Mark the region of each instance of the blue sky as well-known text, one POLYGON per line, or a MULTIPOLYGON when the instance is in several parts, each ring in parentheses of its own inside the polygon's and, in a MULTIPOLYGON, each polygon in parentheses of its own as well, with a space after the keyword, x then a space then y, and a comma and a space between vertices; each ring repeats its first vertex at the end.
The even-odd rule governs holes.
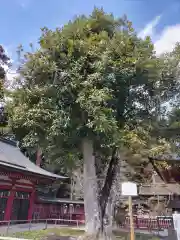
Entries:
POLYGON ((97 7, 103 7, 105 11, 114 13, 115 16, 122 16, 123 14, 127 14, 128 18, 132 21, 135 28, 141 37, 144 37, 146 34, 151 36, 155 44, 158 53, 165 51, 170 51, 175 41, 180 41, 180 15, 180 0, 103 0, 46 0, 0 0, 1 4, 1 10, 0 19, 1 25, 0 38, 0 42, 5 48, 10 56, 16 61, 16 47, 20 44, 24 45, 25 49, 28 49, 29 42, 36 43, 40 34, 40 28, 46 26, 50 28, 55 28, 64 24, 75 15, 83 13, 88 15, 96 4, 97 7))

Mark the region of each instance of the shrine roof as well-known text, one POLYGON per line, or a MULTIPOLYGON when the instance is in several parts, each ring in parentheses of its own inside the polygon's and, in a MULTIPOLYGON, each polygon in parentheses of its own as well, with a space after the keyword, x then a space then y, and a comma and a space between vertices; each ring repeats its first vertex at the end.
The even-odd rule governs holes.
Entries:
POLYGON ((16 170, 21 172, 25 172, 33 174, 39 175, 40 177, 58 179, 67 179, 67 177, 61 176, 50 172, 45 170, 38 166, 34 163, 29 160, 20 150, 16 145, 16 143, 15 141, 11 141, 6 139, 0 138, 0 165, 6 167, 12 168, 16 170))
POLYGON ((79 204, 84 204, 84 201, 82 200, 74 200, 63 198, 52 198, 40 197, 39 196, 38 201, 46 203, 67 203, 72 204, 70 203, 79 204))
POLYGON ((139 195, 148 196, 152 196, 156 195, 161 196, 166 196, 175 194, 180 195, 180 186, 179 184, 163 183, 155 183, 157 184, 145 185, 141 185, 139 188, 139 195))
POLYGON ((156 172, 165 183, 180 183, 180 156, 176 154, 164 154, 166 155, 161 155, 153 157, 149 157, 149 160, 153 167, 156 172))

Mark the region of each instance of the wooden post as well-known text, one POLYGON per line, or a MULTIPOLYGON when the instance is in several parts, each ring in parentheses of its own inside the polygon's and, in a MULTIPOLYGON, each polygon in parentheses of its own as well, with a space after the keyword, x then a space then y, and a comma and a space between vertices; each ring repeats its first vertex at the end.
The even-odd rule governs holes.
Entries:
POLYGON ((137 189, 137 184, 132 182, 125 182, 123 183, 122 184, 122 189, 121 189, 123 197, 124 196, 128 196, 129 211, 130 225, 130 240, 135 240, 134 227, 134 223, 132 207, 132 196, 138 196, 137 189))
POLYGON ((129 210, 130 224, 130 240, 135 240, 134 227, 134 222, 132 208, 132 196, 129 196, 129 210))
POLYGON ((11 217, 13 204, 15 193, 15 189, 14 184, 11 190, 10 189, 10 194, 8 198, 5 212, 4 220, 7 221, 11 220, 11 217))
POLYGON ((30 221, 34 219, 32 219, 33 217, 33 208, 34 204, 35 192, 35 185, 34 188, 31 193, 30 195, 29 202, 28 216, 28 220, 30 221))

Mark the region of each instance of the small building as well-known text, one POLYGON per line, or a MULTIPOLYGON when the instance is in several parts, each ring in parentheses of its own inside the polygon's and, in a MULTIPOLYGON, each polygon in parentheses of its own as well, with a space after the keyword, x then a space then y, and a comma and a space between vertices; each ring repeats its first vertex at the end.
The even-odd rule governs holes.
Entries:
MULTIPOLYGON (((29 160, 26 156, 24 156, 16 145, 16 142, 8 140, 9 139, 0 138, 0 221, 6 221, 13 220, 11 221, 26 220, 31 220, 34 216, 33 212, 38 205, 38 202, 36 194, 36 190, 39 185, 43 186, 52 184, 54 181, 61 180, 61 181, 67 177, 54 174, 43 169, 29 160)), ((45 201, 43 205, 46 205, 45 201)))
MULTIPOLYGON (((150 161, 154 169, 160 178, 161 180, 161 184, 160 184, 155 187, 159 195, 166 195, 164 194, 171 196, 168 203, 167 207, 173 210, 172 211, 179 211, 180 213, 180 157, 175 155, 160 155, 162 156, 158 156, 149 158, 150 161)), ((146 191, 150 192, 150 188, 146 191)))
POLYGON ((161 176, 160 172, 158 173, 158 169, 160 171, 160 170, 159 165, 156 166, 154 162, 150 162, 146 167, 145 170, 148 170, 151 176, 146 184, 140 184, 139 187, 138 197, 135 202, 135 199, 133 202, 137 209, 143 209, 145 214, 146 211, 150 216, 159 216, 157 215, 170 216, 172 213, 172 209, 169 204, 172 204, 172 200, 176 197, 174 196, 180 196, 180 184, 174 181, 164 181, 163 177, 161 176))
POLYGON ((43 219, 54 219, 67 220, 66 224, 68 223, 70 224, 75 222, 72 221, 79 221, 79 223, 83 223, 85 219, 84 208, 84 201, 80 200, 75 200, 60 198, 54 198, 40 197, 35 201, 33 213, 33 218, 34 220, 43 219))

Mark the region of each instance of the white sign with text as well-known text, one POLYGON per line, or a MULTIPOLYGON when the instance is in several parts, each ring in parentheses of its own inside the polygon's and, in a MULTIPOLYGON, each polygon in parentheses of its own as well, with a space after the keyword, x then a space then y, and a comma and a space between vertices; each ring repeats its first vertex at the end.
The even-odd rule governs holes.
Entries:
POLYGON ((121 192, 123 196, 135 196, 139 195, 137 193, 137 184, 132 182, 124 182, 123 184, 122 182, 122 187, 121 192))

